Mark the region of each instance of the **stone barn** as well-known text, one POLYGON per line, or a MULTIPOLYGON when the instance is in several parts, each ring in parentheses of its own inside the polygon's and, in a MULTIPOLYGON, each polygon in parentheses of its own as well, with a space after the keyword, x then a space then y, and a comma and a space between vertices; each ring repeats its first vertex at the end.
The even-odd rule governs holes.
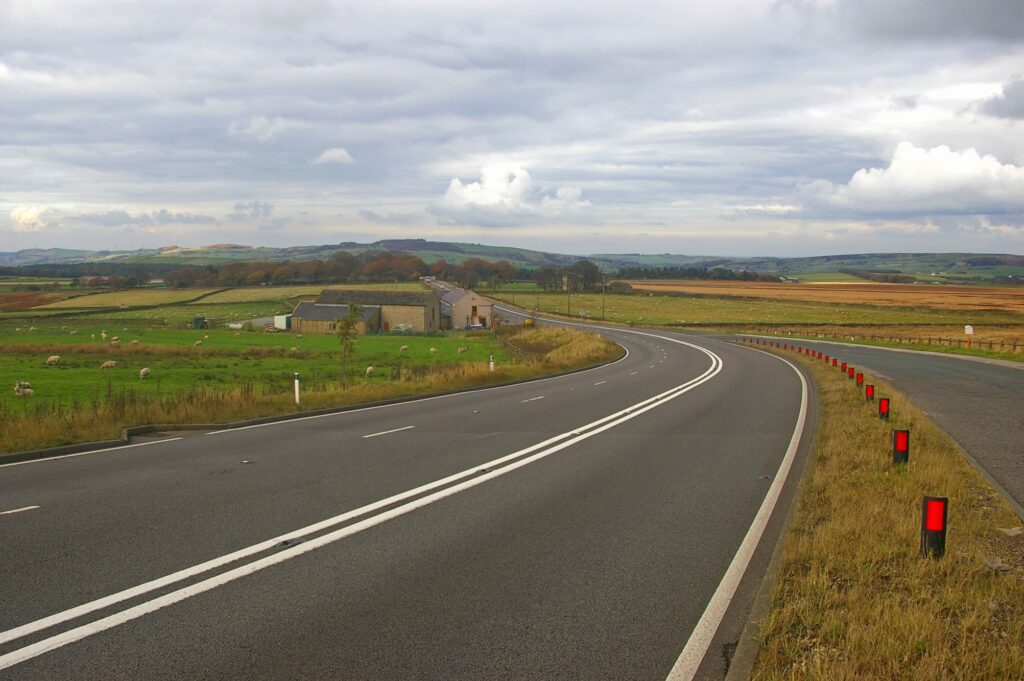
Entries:
MULTIPOLYGON (((350 306, 342 304, 321 304, 314 302, 300 302, 291 316, 291 328, 295 333, 324 334, 332 334, 337 332, 337 320, 348 316, 350 306)), ((376 306, 361 306, 360 319, 357 325, 358 333, 363 334, 380 329, 380 308, 376 306)))
MULTIPOLYGON (((325 289, 312 304, 313 310, 322 309, 323 313, 315 310, 314 315, 329 315, 333 309, 343 308, 346 315, 349 304, 357 304, 365 310, 375 308, 378 312, 375 319, 367 318, 366 330, 427 332, 440 330, 440 301, 433 293, 426 291, 355 291, 340 289, 325 289)), ((293 330, 301 332, 302 321, 298 307, 293 315, 293 330)), ((325 329, 322 333, 333 332, 325 329)), ((339 314, 331 320, 338 319, 339 314)))

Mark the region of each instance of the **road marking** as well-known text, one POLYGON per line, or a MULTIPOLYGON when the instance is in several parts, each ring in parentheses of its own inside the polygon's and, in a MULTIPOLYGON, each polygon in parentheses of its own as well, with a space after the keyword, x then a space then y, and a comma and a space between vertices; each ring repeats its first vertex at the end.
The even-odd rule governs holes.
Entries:
POLYGON ((536 400, 540 400, 545 398, 545 396, 538 396, 536 397, 530 398, 520 401, 523 403, 531 402, 536 400))
POLYGON ((114 451, 175 441, 183 439, 182 437, 174 437, 165 439, 126 445, 115 447, 81 452, 33 460, 0 464, 0 468, 12 466, 40 463, 82 456, 92 454, 114 451))
POLYGON ((595 386, 601 385, 607 383, 607 380, 605 380, 598 382, 594 383, 594 387, 595 386))
POLYGON ((635 375, 639 372, 636 371, 634 371, 629 374, 631 375, 635 375))
POLYGON ((703 660, 765 530, 793 464, 805 426, 808 406, 808 385, 802 373, 789 360, 768 353, 764 353, 788 364, 797 374, 801 383, 801 403, 795 427, 788 447, 771 485, 752 523, 718 586, 668 676, 666 681, 692 681, 703 660))
POLYGON ((393 433, 415 428, 414 424, 409 426, 407 426, 384 431, 366 435, 362 436, 364 440, 365 439, 393 433))
POLYGON ((0 669, 4 669, 116 626, 326 545, 508 473, 617 426, 682 395, 713 379, 722 370, 722 359, 709 350, 683 341, 670 340, 697 349, 712 359, 711 364, 701 375, 624 409, 526 448, 422 486, 192 567, 1 633, 0 645, 201 574, 276 547, 285 539, 294 540, 441 487, 445 488, 339 529, 140 604, 0 656, 0 669), (480 475, 481 469, 492 469, 487 473, 480 475))
POLYGON ((650 369, 654 369, 655 367, 655 365, 650 365, 649 367, 650 369))
POLYGON ((28 506, 14 509, 6 511, 0 512, 0 515, 9 515, 40 508, 37 504, 33 506, 28 506))

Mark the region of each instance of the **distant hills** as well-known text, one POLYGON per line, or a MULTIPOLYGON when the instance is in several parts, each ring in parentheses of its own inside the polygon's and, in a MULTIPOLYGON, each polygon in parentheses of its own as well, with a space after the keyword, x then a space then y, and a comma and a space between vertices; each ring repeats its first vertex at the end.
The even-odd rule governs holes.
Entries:
POLYGON ((127 251, 55 249, 31 249, 14 252, 0 252, 0 266, 97 263, 171 266, 223 264, 235 261, 271 261, 321 259, 341 250, 355 253, 385 251, 415 254, 428 263, 441 259, 455 264, 474 257, 492 261, 505 260, 518 268, 533 269, 544 265, 565 266, 585 257, 611 270, 627 267, 715 267, 792 276, 848 270, 908 274, 926 281, 996 281, 1009 278, 1024 279, 1024 256, 1008 254, 936 253, 873 253, 792 258, 696 256, 676 254, 594 254, 586 256, 545 252, 522 248, 417 239, 391 239, 367 243, 345 242, 334 244, 279 248, 226 244, 217 244, 200 247, 168 247, 127 251))

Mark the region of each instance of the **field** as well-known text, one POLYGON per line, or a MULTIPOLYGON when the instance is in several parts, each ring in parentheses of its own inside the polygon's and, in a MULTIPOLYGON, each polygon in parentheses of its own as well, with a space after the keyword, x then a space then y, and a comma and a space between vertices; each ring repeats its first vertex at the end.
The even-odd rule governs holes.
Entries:
MULTIPOLYGON (((980 325, 1024 325, 1024 314, 1007 309, 959 309, 928 307, 898 307, 894 305, 837 303, 822 301, 774 299, 768 297, 768 289, 760 290, 760 297, 741 297, 739 293, 708 295, 713 289, 705 287, 699 291, 705 295, 679 295, 682 292, 634 294, 607 294, 604 301, 606 320, 614 322, 653 325, 713 326, 768 325, 775 327, 787 325, 944 325, 948 327, 968 323, 980 325)), ((499 292, 492 297, 509 302, 514 302, 523 308, 565 315, 568 309, 573 317, 579 317, 582 308, 584 318, 602 319, 602 295, 598 293, 573 294, 567 306, 566 293, 526 293, 499 292)), ((810 286, 817 291, 820 286, 810 286)))
POLYGON ((251 287, 235 288, 217 293, 207 297, 196 303, 211 304, 285 300, 301 296, 317 296, 324 288, 351 290, 367 290, 416 291, 426 291, 425 287, 417 282, 403 282, 390 284, 368 284, 364 285, 348 284, 265 287, 251 287))
POLYGON ((120 291, 87 294, 39 306, 35 309, 72 309, 116 307, 122 308, 170 304, 192 300, 216 291, 216 289, 127 289, 120 291))
POLYGON ((913 308, 923 307, 950 310, 975 311, 996 311, 1024 314, 1024 290, 1016 288, 906 284, 879 284, 860 281, 856 283, 824 283, 793 284, 711 281, 679 281, 643 280, 629 282, 634 288, 661 293, 683 293, 774 300, 913 308))

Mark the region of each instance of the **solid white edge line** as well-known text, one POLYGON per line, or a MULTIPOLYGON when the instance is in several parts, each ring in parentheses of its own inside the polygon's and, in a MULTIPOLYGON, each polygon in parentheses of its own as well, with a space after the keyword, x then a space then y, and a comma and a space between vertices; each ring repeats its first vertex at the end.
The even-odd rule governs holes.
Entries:
POLYGON ((789 445, 773 481, 752 523, 724 575, 687 642, 665 681, 691 681, 696 674, 743 577, 764 532, 786 482, 799 448, 806 422, 808 403, 808 386, 805 378, 798 368, 786 359, 769 353, 765 353, 789 365, 800 378, 801 386, 801 406, 789 445))
POLYGON ((87 455, 139 447, 175 441, 183 439, 182 437, 176 437, 114 447, 96 450, 91 450, 63 455, 38 459, 2 464, 0 464, 0 468, 47 462, 87 455))
POLYGON ((362 438, 365 439, 407 430, 415 428, 414 424, 407 426, 384 431, 371 434, 363 435, 362 438))
POLYGON ((658 401, 679 390, 687 390, 709 379, 720 370, 721 360, 713 353, 699 346, 671 339, 676 342, 698 349, 712 359, 712 364, 704 373, 682 384, 607 416, 486 463, 480 464, 447 477, 395 495, 273 538, 136 586, 0 633, 0 644, 5 643, 166 586, 190 578, 272 548, 286 539, 294 539, 311 534, 417 495, 473 475, 483 468, 494 468, 511 460, 542 449, 568 437, 574 437, 589 429, 616 419, 658 401))
POLYGON ((37 509, 41 507, 37 505, 33 505, 9 510, 1 512, 0 511, 0 515, 10 515, 22 512, 37 509))
MULTIPOLYGON (((144 603, 0 656, 0 669, 4 669, 176 603, 209 590, 335 542, 339 540, 508 473, 617 426, 684 394, 710 380, 721 371, 723 364, 720 358, 709 350, 694 346, 712 358, 712 366, 699 377, 661 395, 656 401, 646 400, 646 406, 632 411, 626 410, 616 413, 617 418, 604 417, 602 425, 498 469, 433 493, 327 534, 217 575, 144 603)), ((17 630, 0 635, 0 642, 11 639, 2 637, 17 630)), ((478 471, 485 466, 474 466, 473 471, 478 471)), ((18 629, 25 629, 36 624, 31 623, 18 629)), ((60 618, 60 613, 47 619, 60 618)))

